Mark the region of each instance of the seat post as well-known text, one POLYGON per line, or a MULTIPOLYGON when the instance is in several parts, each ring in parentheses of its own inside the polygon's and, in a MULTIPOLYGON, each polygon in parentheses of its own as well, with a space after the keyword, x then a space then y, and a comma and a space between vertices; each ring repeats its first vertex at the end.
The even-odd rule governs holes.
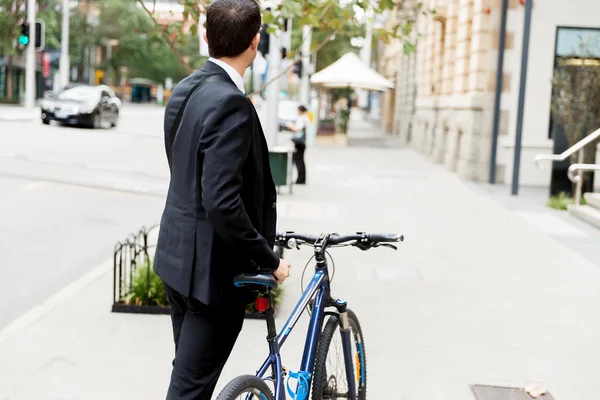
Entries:
POLYGON ((273 296, 270 291, 266 296, 268 300, 269 306, 265 312, 267 325, 267 339, 269 342, 276 341, 277 335, 274 317, 273 296))

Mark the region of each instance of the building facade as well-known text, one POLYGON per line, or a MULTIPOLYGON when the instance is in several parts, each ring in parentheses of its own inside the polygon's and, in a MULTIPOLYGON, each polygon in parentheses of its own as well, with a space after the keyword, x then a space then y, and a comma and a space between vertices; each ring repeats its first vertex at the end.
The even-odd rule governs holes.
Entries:
MULTIPOLYGON (((492 147, 493 116, 497 69, 499 36, 501 17, 501 0, 429 0, 423 5, 436 13, 420 13, 416 20, 416 30, 419 34, 416 54, 409 55, 399 54, 396 59, 396 85, 393 104, 393 117, 383 125, 412 147, 430 156, 433 161, 440 163, 463 179, 486 182, 489 178, 492 147)), ((594 17, 600 10, 600 2, 593 0, 533 0, 526 89, 525 93, 522 148, 519 184, 530 186, 546 186, 550 184, 551 168, 538 169, 532 161, 536 154, 556 152, 551 115, 552 95, 552 81, 557 57, 573 48, 576 36, 600 37, 600 23, 594 17)), ((500 109, 500 125, 496 159, 496 183, 511 183, 520 81, 524 12, 524 0, 509 0, 500 109)), ((395 14, 396 20, 415 19, 414 6, 405 0, 395 14)), ((390 107, 390 100, 386 98, 384 110, 390 107)))
MULTIPOLYGON (((435 162, 443 163, 448 170, 455 171, 460 178, 484 182, 489 176, 489 170, 493 115, 500 21, 500 2, 492 0, 434 0, 425 5, 437 12, 420 15, 417 29, 423 35, 417 46, 415 77, 416 89, 412 121, 411 146, 430 155, 435 162)), ((510 59, 514 50, 514 31, 508 28, 505 52, 506 59, 510 59)), ((505 69, 502 96, 510 95, 511 70, 505 69)), ((502 109, 500 135, 507 135, 507 112, 502 109)), ((513 17, 517 4, 517 0, 511 0, 509 6, 509 18, 513 17)), ((504 166, 499 165, 497 178, 501 183, 504 178, 504 166)))

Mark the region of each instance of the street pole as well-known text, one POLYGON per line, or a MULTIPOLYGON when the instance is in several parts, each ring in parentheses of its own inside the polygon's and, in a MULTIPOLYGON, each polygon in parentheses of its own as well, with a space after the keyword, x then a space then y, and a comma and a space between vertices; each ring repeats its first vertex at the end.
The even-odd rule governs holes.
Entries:
POLYGON ((69 0, 63 0, 62 5, 62 22, 61 43, 60 66, 59 64, 60 72, 60 89, 64 88, 65 86, 69 84, 70 69, 69 50, 69 0))
POLYGON ((529 41, 531 21, 532 5, 533 0, 526 0, 525 10, 523 38, 521 64, 520 83, 517 114, 517 125, 515 141, 512 185, 512 195, 518 195, 519 184, 520 160, 521 153, 522 131, 524 111, 524 106, 528 61, 529 41))
POLYGON ((36 42, 35 38, 36 18, 36 0, 28 0, 27 9, 27 19, 29 26, 29 43, 27 44, 26 55, 27 53, 26 62, 26 77, 25 106, 27 109, 32 110, 35 104, 36 87, 35 72, 35 53, 36 42))
POLYGON ((309 105, 309 94, 310 88, 309 75, 309 71, 311 52, 312 29, 310 25, 305 25, 302 29, 302 73, 301 80, 300 103, 306 107, 310 106, 309 105))
POLYGON ((493 126, 491 150, 490 167, 489 184, 496 184, 496 171, 497 145, 499 134, 499 129, 501 105, 501 97, 503 86, 503 71, 505 48, 507 14, 509 3, 508 5, 508 0, 502 0, 501 23, 499 36, 498 53, 496 77, 496 82, 494 106, 493 126))
MULTIPOLYGON (((276 146, 277 142, 277 137, 279 130, 278 115, 278 104, 280 87, 279 83, 280 79, 276 78, 266 89, 267 93, 266 133, 266 137, 269 147, 276 146)), ((273 79, 280 73, 281 53, 281 31, 277 31, 270 35, 269 44, 269 57, 267 81, 271 81, 273 79)))
MULTIPOLYGON (((372 48, 372 44, 373 24, 371 20, 373 14, 373 10, 370 6, 366 11, 365 15, 366 21, 366 31, 364 40, 364 44, 361 50, 361 59, 366 66, 371 67, 372 48)), ((366 108, 368 104, 368 91, 361 89, 358 94, 359 94, 359 106, 362 108, 366 108)))

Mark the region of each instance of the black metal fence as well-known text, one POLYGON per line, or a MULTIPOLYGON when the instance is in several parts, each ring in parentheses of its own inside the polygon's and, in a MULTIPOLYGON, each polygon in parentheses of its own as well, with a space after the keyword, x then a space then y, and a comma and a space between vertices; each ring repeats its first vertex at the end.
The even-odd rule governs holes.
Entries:
MULTIPOLYGON (((151 240, 151 234, 159 225, 154 225, 148 228, 142 227, 139 232, 130 234, 125 240, 117 243, 114 248, 113 269, 113 312, 152 313, 169 313, 168 304, 156 304, 156 286, 154 282, 155 278, 152 268, 151 252, 156 246, 155 240, 151 240)), ((164 290, 161 285, 160 290, 164 290)))
MULTIPOLYGON (((113 300, 112 311, 127 313, 165 314, 171 313, 162 281, 153 271, 153 251, 156 246, 156 240, 153 234, 159 225, 154 225, 148 228, 143 227, 136 233, 132 233, 123 241, 117 243, 114 248, 113 269, 113 300)), ((250 305, 246 316, 250 318, 264 318, 264 315, 252 311, 250 305)), ((283 248, 275 246, 274 251, 279 257, 283 259, 283 248)), ((276 296, 280 296, 280 291, 277 291, 276 296)))

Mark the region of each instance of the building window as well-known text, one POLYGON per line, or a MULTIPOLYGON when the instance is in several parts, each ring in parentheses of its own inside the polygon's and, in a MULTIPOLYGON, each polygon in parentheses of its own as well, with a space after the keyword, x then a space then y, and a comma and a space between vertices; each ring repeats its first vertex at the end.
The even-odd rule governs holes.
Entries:
MULTIPOLYGON (((558 26, 557 30, 555 44, 555 51, 553 75, 563 65, 568 65, 572 66, 581 65, 587 67, 600 67, 600 28, 570 27, 564 27, 558 26)), ((557 93, 553 86, 550 108, 551 106, 550 118, 548 130, 548 139, 554 139, 558 131, 564 129, 556 124, 552 109, 557 93)))

